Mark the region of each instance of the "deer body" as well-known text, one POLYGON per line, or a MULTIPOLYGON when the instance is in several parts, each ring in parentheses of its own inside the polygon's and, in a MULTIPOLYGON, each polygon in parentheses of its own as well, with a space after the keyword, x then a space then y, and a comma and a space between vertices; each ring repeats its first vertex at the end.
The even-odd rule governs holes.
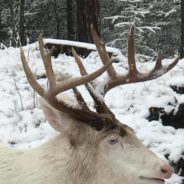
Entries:
POLYGON ((0 147, 0 183, 5 184, 101 184, 163 184, 165 179, 171 176, 173 169, 169 164, 161 160, 141 143, 131 128, 119 122, 113 113, 105 103, 102 97, 95 90, 97 86, 92 81, 106 71, 108 72, 109 79, 103 89, 104 93, 116 86, 123 84, 150 80, 155 78, 170 70, 178 62, 178 58, 171 64, 166 67, 162 66, 160 54, 157 59, 156 64, 152 71, 146 75, 139 73, 136 67, 134 51, 134 29, 132 28, 129 34, 128 53, 129 72, 126 76, 122 76, 116 73, 109 58, 104 45, 99 39, 92 27, 92 35, 99 54, 102 60, 104 66, 92 74, 88 74, 74 49, 73 54, 82 76, 77 78, 71 79, 61 82, 57 81, 55 77, 51 62, 51 54, 45 49, 42 37, 39 39, 40 51, 48 79, 49 89, 45 90, 37 81, 31 71, 26 61, 23 50, 21 50, 21 58, 26 75, 29 82, 33 89, 38 92, 41 97, 40 102, 43 111, 47 120, 54 129, 60 133, 54 138, 38 148, 24 151, 19 151, 8 148, 0 147), (89 109, 77 86, 84 84, 95 104, 94 110, 89 109), (57 95, 69 89, 73 89, 75 100, 74 104, 78 104, 73 106, 66 104, 67 95, 59 100, 57 95))
POLYGON ((64 162, 68 160, 69 155, 67 155, 64 150, 68 148, 62 144, 66 148, 62 148, 61 144, 59 144, 61 140, 59 135, 57 137, 51 140, 46 144, 43 145, 38 148, 33 149, 24 151, 15 151, 14 149, 0 148, 0 182, 4 184, 14 184, 18 183, 23 184, 32 184, 30 183, 40 184, 44 183, 49 184, 53 183, 54 184, 61 183, 61 184, 65 183, 64 180, 64 170, 66 163, 64 162))
MULTIPOLYGON (((143 183, 143 181, 139 179, 139 176, 149 176, 154 174, 155 177, 160 177, 165 178, 165 174, 160 172, 160 167, 166 163, 159 159, 140 142, 129 128, 125 126, 127 129, 127 136, 124 141, 123 148, 121 145, 113 147, 113 150, 109 150, 109 147, 107 139, 104 135, 97 132, 84 124, 83 125, 73 124, 69 122, 70 125, 65 129, 66 132, 61 133, 46 143, 37 148, 26 150, 16 150, 13 148, 0 147, 0 182, 4 184, 44 184, 87 184, 124 184, 143 183), (71 133, 67 136, 67 131, 72 132, 73 130, 73 136, 71 133), (137 153, 139 155, 139 159, 135 158, 137 153), (125 144, 127 138, 129 143, 125 144), (141 167, 145 166, 145 170, 141 167), (126 177, 130 175, 133 177, 126 177), (74 140, 71 139, 72 136, 74 140)), ((117 132, 112 132, 112 135, 117 132)))

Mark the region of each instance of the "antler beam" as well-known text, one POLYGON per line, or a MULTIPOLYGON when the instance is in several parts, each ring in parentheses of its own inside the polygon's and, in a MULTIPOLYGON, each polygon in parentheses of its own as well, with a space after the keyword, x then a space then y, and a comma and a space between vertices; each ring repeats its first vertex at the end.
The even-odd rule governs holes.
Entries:
MULTIPOLYGON (((134 38, 134 31, 135 27, 133 25, 130 29, 128 36, 128 60, 129 70, 127 75, 123 76, 121 74, 117 74, 114 69, 112 65, 109 67, 107 71, 110 78, 110 79, 104 88, 104 95, 111 89, 117 86, 126 84, 133 83, 141 82, 155 79, 161 76, 166 73, 170 70, 178 63, 179 59, 179 57, 176 58, 171 64, 167 66, 163 66, 162 63, 162 58, 160 52, 158 55, 155 66, 152 71, 148 73, 142 74, 138 72, 136 65, 135 55, 134 38)), ((94 29, 91 25, 91 30, 93 38, 94 41, 103 64, 106 64, 110 60, 105 49, 105 47, 103 43, 99 38, 94 29)))

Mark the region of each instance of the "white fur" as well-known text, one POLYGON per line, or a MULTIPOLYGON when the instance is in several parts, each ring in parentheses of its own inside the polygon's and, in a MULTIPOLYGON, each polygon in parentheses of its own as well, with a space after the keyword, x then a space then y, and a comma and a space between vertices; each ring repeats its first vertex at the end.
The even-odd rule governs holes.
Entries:
POLYGON ((154 181, 146 180, 141 180, 140 177, 159 178, 165 179, 170 176, 161 172, 161 167, 166 163, 162 161, 140 142, 132 131, 128 127, 124 126, 127 132, 127 136, 123 137, 119 136, 116 132, 105 133, 99 132, 84 124, 73 119, 67 115, 58 111, 52 107, 45 101, 41 99, 42 108, 47 119, 51 126, 61 133, 58 136, 39 147, 34 149, 24 151, 7 148, 0 146, 0 183, 5 184, 149 184, 154 183, 154 181), (109 140, 113 138, 118 139, 118 143, 114 145, 109 144, 109 140))

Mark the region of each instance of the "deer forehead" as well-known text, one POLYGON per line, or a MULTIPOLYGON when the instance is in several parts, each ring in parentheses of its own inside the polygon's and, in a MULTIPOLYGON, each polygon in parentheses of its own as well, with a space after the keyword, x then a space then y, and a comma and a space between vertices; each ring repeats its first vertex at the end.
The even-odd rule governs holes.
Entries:
POLYGON ((137 139, 135 135, 135 134, 131 128, 123 124, 116 124, 115 126, 111 127, 106 127, 103 129, 99 131, 96 130, 85 124, 79 123, 81 124, 74 124, 74 126, 72 126, 70 131, 71 133, 69 136, 70 141, 72 146, 76 147, 85 144, 89 146, 91 145, 95 145, 97 146, 99 144, 105 139, 113 135, 123 138, 127 139, 132 142, 135 142, 137 139))

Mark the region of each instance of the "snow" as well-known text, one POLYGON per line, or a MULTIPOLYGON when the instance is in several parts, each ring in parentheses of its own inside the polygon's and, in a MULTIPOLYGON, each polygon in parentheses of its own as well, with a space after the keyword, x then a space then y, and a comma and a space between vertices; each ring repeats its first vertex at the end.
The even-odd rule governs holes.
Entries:
MULTIPOLYGON (((134 84, 130 84, 118 87, 108 92, 105 98, 106 102, 121 122, 125 123, 134 129, 137 135, 143 142, 147 146, 162 158, 168 154, 170 162, 175 162, 179 160, 184 152, 184 129, 175 129, 172 127, 163 127, 160 121, 154 121, 150 122, 145 118, 149 115, 148 108, 152 106, 163 107, 168 111, 173 108, 172 104, 179 105, 179 103, 184 103, 184 95, 180 95, 174 92, 170 87, 170 85, 183 85, 184 61, 182 59, 174 69, 158 79, 151 81, 134 84)), ((57 134, 49 125, 45 120, 38 102, 38 97, 33 91, 29 85, 25 76, 20 59, 19 49, 11 48, 0 50, 0 115, 1 119, 0 124, 0 142, 6 145, 26 149, 38 146, 57 134), (23 102, 23 108, 21 104, 20 96, 23 102)), ((78 68, 73 58, 65 55, 59 55, 59 57, 55 59, 53 57, 53 67, 57 74, 76 76, 80 76, 78 68)), ((24 47, 25 52, 29 65, 34 73, 39 74, 44 72, 43 64, 39 52, 37 42, 28 46, 24 47)), ((102 66, 99 58, 96 52, 92 52, 87 58, 82 60, 89 74, 102 66)), ((123 74, 127 74, 127 64, 126 60, 120 61, 122 62, 112 64, 119 73, 123 74)), ((150 71, 154 66, 154 62, 149 62, 147 63, 138 64, 138 70, 144 72, 150 71)), ((183 178, 174 173, 171 179, 166 180, 166 184, 181 184, 181 179, 183 178)), ((82 85, 79 89, 90 106, 92 107, 92 100, 89 96, 84 87, 82 85)), ((108 80, 107 74, 105 73, 94 82, 99 83, 103 83, 104 80, 108 80)), ((48 86, 46 79, 39 79, 39 83, 44 86, 48 86)), ((172 61, 170 60, 164 60, 164 65, 166 65, 172 61)))
POLYGON ((143 30, 148 30, 154 33, 156 33, 155 30, 159 30, 162 28, 158 27, 145 26, 144 26, 137 27, 138 31, 143 32, 145 31, 143 30))
POLYGON ((172 8, 174 9, 172 9, 166 13, 165 12, 165 17, 167 17, 173 14, 174 13, 176 13, 176 9, 172 8))
MULTIPOLYGON (((142 1, 140 0, 129 0, 130 1, 128 2, 137 3, 142 1)), ((118 0, 120 1, 125 2, 129 1, 127 0, 118 0)))
POLYGON ((129 25, 128 26, 134 25, 133 24, 134 22, 121 22, 114 25, 117 27, 121 27, 129 25))
POLYGON ((108 19, 112 20, 112 23, 114 23, 117 19, 122 18, 128 18, 126 16, 116 15, 115 16, 105 17, 104 19, 108 20, 108 19))
MULTIPOLYGON (((52 44, 64 45, 77 47, 89 49, 87 50, 97 50, 95 44, 88 43, 75 41, 66 40, 52 39, 44 39, 44 43, 47 44, 49 43, 52 44)), ((118 54, 120 53, 119 49, 118 49, 111 47, 106 47, 107 52, 114 53, 114 54, 118 54)))

